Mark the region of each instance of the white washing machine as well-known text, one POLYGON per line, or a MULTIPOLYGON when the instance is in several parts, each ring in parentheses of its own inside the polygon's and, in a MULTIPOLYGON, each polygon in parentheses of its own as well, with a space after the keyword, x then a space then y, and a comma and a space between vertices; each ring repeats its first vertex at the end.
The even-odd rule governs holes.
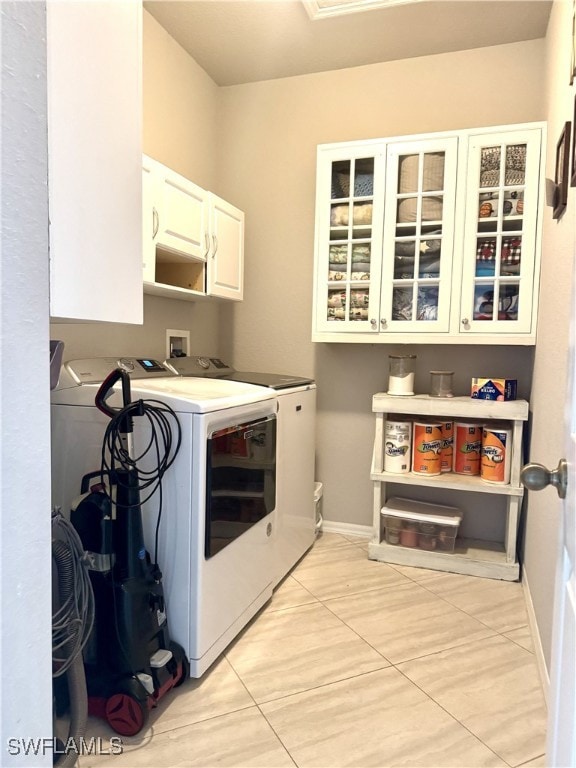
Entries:
MULTIPOLYGON (((53 503, 65 512, 79 493, 81 477, 100 468, 102 440, 109 419, 95 407, 95 393, 108 374, 117 367, 130 372, 132 401, 155 399, 172 407, 182 428, 182 443, 175 461, 164 476, 162 486, 163 503, 158 543, 158 562, 162 571, 170 635, 189 655, 191 676, 199 678, 271 596, 275 578, 273 536, 276 487, 276 449, 277 399, 272 389, 243 383, 202 378, 179 378, 159 361, 113 357, 70 361, 64 364, 57 387, 52 393, 51 419, 52 423, 53 503)), ((154 552, 158 504, 158 493, 142 505, 144 536, 147 551, 154 552)), ((135 418, 133 439, 135 455, 149 441, 150 431, 145 419, 135 418)), ((115 390, 108 402, 114 409, 122 407, 122 392, 115 390)))
POLYGON ((312 379, 289 375, 237 371, 217 357, 192 356, 166 359, 164 364, 182 377, 199 376, 222 381, 239 382, 268 387, 274 391, 278 401, 277 471, 277 486, 276 523, 274 528, 275 572, 274 584, 278 584, 313 544, 316 536, 315 468, 316 385, 312 379))

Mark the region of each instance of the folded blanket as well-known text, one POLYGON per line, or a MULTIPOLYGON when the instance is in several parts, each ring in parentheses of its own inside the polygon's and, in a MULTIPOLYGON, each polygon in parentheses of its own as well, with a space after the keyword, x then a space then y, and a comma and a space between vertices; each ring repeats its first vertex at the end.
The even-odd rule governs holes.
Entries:
POLYGON ((430 255, 440 253, 442 241, 439 237, 433 237, 434 234, 441 234, 441 231, 438 230, 428 234, 425 239, 417 240, 412 239, 408 240, 395 240, 395 254, 398 256, 413 256, 417 247, 420 253, 430 255))
POLYGON ((352 245, 352 262, 370 262, 371 249, 370 245, 352 245))
MULTIPOLYGON (((360 291, 352 291, 350 294, 350 308, 367 308, 369 303, 369 293, 365 290, 360 291)), ((327 305, 330 308, 342 308, 346 306, 346 291, 329 291, 327 305)))
MULTIPOLYGON (((347 272, 347 264, 335 263, 329 262, 329 270, 336 272, 347 272)), ((370 271, 370 262, 355 262, 354 265, 353 271, 370 271)))
POLYGON ((346 292, 344 291, 339 292, 333 291, 329 291, 328 294, 327 307, 335 307, 337 308, 345 306, 346 300, 346 292))
POLYGON ((395 290, 393 296, 392 319, 402 321, 416 320, 421 321, 429 321, 436 320, 438 315, 438 290, 435 288, 425 288, 418 291, 418 295, 416 311, 414 313, 412 294, 412 290, 395 290))
POLYGON ((331 245, 329 251, 329 262, 335 264, 339 263, 342 264, 346 264, 348 259, 348 245, 331 245))
MULTIPOLYGON (((444 175, 445 155, 442 151, 438 153, 426 153, 423 158, 422 181, 422 191, 427 192, 442 192, 444 187, 444 175)), ((398 189, 400 194, 418 193, 418 180, 420 169, 420 156, 416 154, 403 156, 400 158, 399 183, 398 189)), ((422 195, 421 219, 425 221, 434 221, 442 219, 443 211, 443 195, 422 195)), ((416 222, 418 197, 414 196, 400 200, 398 207, 398 222, 416 222)))
MULTIPOLYGON (((370 281, 370 272, 368 268, 366 271, 352 271, 350 274, 350 281, 370 281)), ((347 275, 346 271, 329 270, 328 277, 328 281, 336 281, 338 282, 347 280, 347 275)))
MULTIPOLYGON (((329 251, 329 262, 336 264, 346 264, 348 260, 348 245, 331 245, 329 251)), ((359 244, 355 246, 353 243, 351 257, 353 263, 358 263, 360 262, 369 263, 370 259, 371 248, 370 245, 359 244)))
POLYGON ((525 183, 526 154, 526 144, 520 144, 507 146, 505 160, 501 155, 500 146, 482 148, 481 155, 480 187, 495 187, 500 185, 500 170, 503 159, 505 164, 504 177, 504 182, 507 186, 516 185, 521 185, 525 183))
POLYGON ((365 290, 360 291, 352 291, 350 295, 350 306, 353 308, 368 308, 369 302, 369 293, 365 290))
POLYGON ((337 309, 335 308, 329 308, 327 317, 329 319, 342 320, 350 320, 359 321, 368 319, 368 309, 351 308, 348 317, 346 317, 346 313, 344 308, 337 309))
MULTIPOLYGON (((501 250, 500 254, 501 258, 501 264, 508 266, 519 264, 521 260, 522 238, 517 236, 507 237, 502 238, 501 250)), ((476 256, 477 266, 479 262, 491 262, 495 261, 496 255, 496 238, 489 238, 477 241, 477 251, 476 256)))
MULTIPOLYGON (((353 206, 353 225, 361 225, 363 224, 370 225, 372 221, 372 213, 373 207, 372 203, 355 203, 353 206)), ((350 214, 348 205, 337 205, 331 207, 331 213, 330 222, 331 226, 348 226, 350 214)))
MULTIPOLYGON (((337 172, 333 172, 332 177, 332 197, 349 197, 350 193, 350 173, 337 172)), ((373 195, 373 173, 363 173, 357 172, 354 179, 354 184, 353 195, 357 197, 373 195)))

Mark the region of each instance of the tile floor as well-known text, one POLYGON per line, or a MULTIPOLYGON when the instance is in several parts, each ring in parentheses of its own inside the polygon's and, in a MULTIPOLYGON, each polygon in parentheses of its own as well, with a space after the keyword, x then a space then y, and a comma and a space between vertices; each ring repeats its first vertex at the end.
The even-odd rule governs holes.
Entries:
MULTIPOLYGON (((167 696, 151 716, 145 733, 123 740, 123 754, 84 755, 79 762, 80 768, 179 768, 183 766, 249 768, 299 767, 404 768, 474 768, 478 766, 544 766, 546 711, 529 632, 521 585, 368 561, 366 540, 325 532, 275 592, 272 599, 201 680, 189 680, 167 696)), ((87 735, 100 737, 101 752, 106 752, 113 732, 102 722, 91 718, 87 735)))

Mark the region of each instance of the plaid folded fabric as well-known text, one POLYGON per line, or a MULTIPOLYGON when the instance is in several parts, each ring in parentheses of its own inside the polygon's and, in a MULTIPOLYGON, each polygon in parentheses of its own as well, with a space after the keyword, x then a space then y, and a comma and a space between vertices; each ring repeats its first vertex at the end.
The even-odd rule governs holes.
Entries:
POLYGON ((501 262, 507 265, 519 264, 521 259, 521 249, 522 241, 520 237, 514 237, 510 238, 503 238, 501 252, 501 262))
MULTIPOLYGON (((519 264, 521 259, 521 253, 522 239, 519 237, 507 237, 502 239, 501 252, 501 262, 506 265, 519 264)), ((495 260, 496 254, 496 239, 482 240, 477 242, 477 249, 476 260, 482 262, 495 260)))
POLYGON ((476 257, 477 261, 491 261, 495 259, 496 249, 496 243, 495 239, 490 239, 488 240, 483 240, 477 241, 477 253, 476 257))

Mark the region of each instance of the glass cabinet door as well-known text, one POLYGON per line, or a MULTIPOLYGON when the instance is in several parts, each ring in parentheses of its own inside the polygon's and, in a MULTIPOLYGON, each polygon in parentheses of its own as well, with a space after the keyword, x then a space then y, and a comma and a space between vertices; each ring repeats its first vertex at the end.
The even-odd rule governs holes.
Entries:
POLYGON ((368 147, 358 149, 358 156, 340 156, 336 153, 329 154, 319 166, 318 195, 324 199, 319 207, 318 240, 320 272, 317 276, 316 327, 322 331, 342 332, 377 331, 381 261, 383 206, 383 155, 368 147))
POLYGON ((396 143, 389 146, 387 156, 387 175, 384 232, 380 330, 384 332, 445 332, 449 331, 452 262, 453 252, 458 138, 396 143))
POLYGON ((470 138, 467 205, 465 223, 463 274, 461 309, 461 332, 482 333, 490 332, 515 333, 530 332, 533 308, 540 153, 540 131, 536 129, 488 136, 475 136, 470 138))

